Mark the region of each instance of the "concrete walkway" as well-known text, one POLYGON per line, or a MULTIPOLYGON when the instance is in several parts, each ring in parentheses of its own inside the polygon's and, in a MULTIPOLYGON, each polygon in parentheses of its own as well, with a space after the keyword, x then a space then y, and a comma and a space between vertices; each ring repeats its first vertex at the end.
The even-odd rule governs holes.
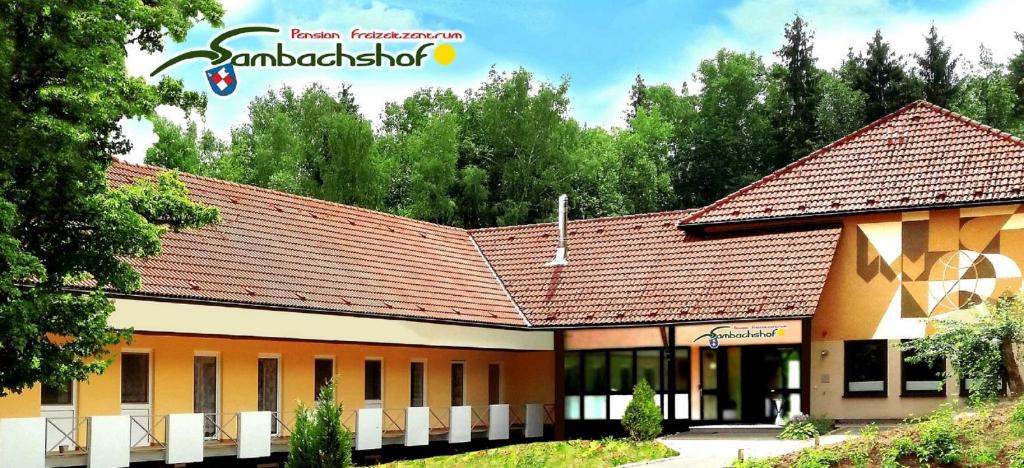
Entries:
MULTIPOLYGON (((801 450, 814 445, 814 440, 798 441, 780 440, 775 437, 778 431, 748 431, 738 432, 725 430, 721 432, 689 432, 664 437, 659 440, 681 455, 670 459, 642 464, 636 466, 665 468, 672 467, 703 468, 720 468, 730 466, 737 457, 739 449, 743 449, 745 458, 755 458, 780 455, 801 450)), ((821 437, 821 445, 827 445, 838 443, 853 437, 844 432, 821 437)))

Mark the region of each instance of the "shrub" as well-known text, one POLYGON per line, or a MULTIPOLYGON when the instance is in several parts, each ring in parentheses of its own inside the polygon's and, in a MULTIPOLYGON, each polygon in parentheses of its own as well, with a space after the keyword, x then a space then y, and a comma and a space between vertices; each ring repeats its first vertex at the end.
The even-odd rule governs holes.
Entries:
POLYGON ((777 436, 779 439, 788 440, 803 440, 812 438, 821 434, 815 425, 808 416, 802 414, 798 414, 791 417, 786 420, 781 431, 777 436))
POLYGON ((1023 400, 1015 405, 1008 419, 1011 433, 1018 436, 1024 436, 1024 400, 1023 400))
POLYGON ((779 461, 775 458, 768 457, 770 458, 755 458, 744 460, 735 460, 732 465, 732 468, 777 468, 779 465, 779 461))
POLYGON ((963 452, 961 445, 957 437, 957 431, 954 424, 952 408, 944 407, 935 411, 931 417, 918 424, 917 428, 920 438, 919 457, 924 461, 932 461, 942 464, 952 464, 959 461, 963 452))
POLYGON ((843 459, 842 454, 837 451, 826 448, 818 449, 813 449, 809 448, 803 450, 793 465, 794 468, 826 468, 838 465, 843 459))
POLYGON ((634 386, 632 399, 627 406, 621 422, 624 429, 633 440, 638 441, 653 440, 661 434, 662 412, 655 402, 655 395, 653 390, 643 378, 634 386))
POLYGON ((342 405, 335 400, 335 385, 333 381, 322 389, 314 409, 310 410, 300 403, 296 415, 296 421, 289 440, 289 453, 286 468, 334 468, 351 466, 351 434, 341 425, 342 405))

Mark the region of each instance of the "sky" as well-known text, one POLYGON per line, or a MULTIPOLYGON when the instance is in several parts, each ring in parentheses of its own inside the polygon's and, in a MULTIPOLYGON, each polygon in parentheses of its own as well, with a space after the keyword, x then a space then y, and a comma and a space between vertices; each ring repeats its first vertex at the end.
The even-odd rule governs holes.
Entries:
MULTIPOLYGON (((692 76, 698 64, 722 48, 757 53, 770 63, 782 41, 783 28, 798 12, 815 32, 814 49, 820 68, 836 68, 850 47, 861 51, 876 29, 906 58, 923 49, 923 36, 933 23, 947 42, 966 61, 975 61, 980 44, 990 48, 996 61, 1004 61, 1021 48, 1013 33, 1024 30, 1024 2, 1017 0, 860 0, 855 2, 838 0, 619 1, 520 1, 490 2, 467 0, 341 0, 319 1, 222 0, 226 13, 222 30, 202 23, 192 29, 183 43, 169 43, 163 52, 151 55, 128 48, 127 71, 154 83, 165 75, 184 80, 186 88, 210 94, 207 114, 187 116, 178 109, 159 107, 157 113, 181 124, 189 118, 226 140, 232 128, 248 122, 246 107, 252 98, 286 85, 300 89, 317 82, 334 91, 349 83, 363 115, 377 125, 386 102, 399 101, 423 87, 448 87, 460 93, 479 86, 493 67, 501 72, 524 67, 542 81, 570 80, 571 117, 589 126, 621 127, 633 78, 640 73, 648 84, 694 85, 692 76), (225 29, 248 25, 271 25, 283 29, 281 34, 252 34, 225 42, 233 52, 273 50, 275 42, 283 42, 288 52, 332 50, 336 41, 291 41, 284 32, 295 26, 305 31, 337 31, 344 46, 361 53, 377 41, 352 42, 347 35, 353 29, 387 31, 462 31, 464 40, 448 41, 456 51, 455 61, 445 66, 429 59, 420 68, 238 68, 238 88, 228 97, 213 96, 203 73, 211 64, 203 58, 180 63, 151 78, 150 74, 163 62, 186 50, 207 48, 210 40, 225 29)), ((122 126, 134 149, 125 159, 141 163, 147 148, 157 139, 148 120, 123 120, 122 126)), ((399 52, 415 49, 417 42, 384 42, 386 49, 399 52)))

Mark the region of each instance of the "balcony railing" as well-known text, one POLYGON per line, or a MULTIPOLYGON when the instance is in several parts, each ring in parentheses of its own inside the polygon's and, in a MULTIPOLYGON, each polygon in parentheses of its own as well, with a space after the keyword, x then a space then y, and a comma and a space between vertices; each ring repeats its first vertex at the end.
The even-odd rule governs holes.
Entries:
MULTIPOLYGON (((254 458, 269 456, 271 452, 285 451, 295 423, 296 412, 241 412, 243 413, 92 416, 82 417, 0 418, 0 438, 12 440, 19 453, 9 455, 40 462, 28 466, 72 466, 79 462, 83 465, 116 465, 121 462, 160 461, 169 464, 201 462, 204 457, 227 456, 254 458)), ((342 423, 353 435, 355 450, 371 450, 390 445, 426 445, 432 443, 465 443, 473 439, 506 440, 515 437, 543 437, 545 427, 554 423, 553 405, 528 404, 524 405, 491 405, 487 406, 386 408, 348 410, 341 415, 342 423)))

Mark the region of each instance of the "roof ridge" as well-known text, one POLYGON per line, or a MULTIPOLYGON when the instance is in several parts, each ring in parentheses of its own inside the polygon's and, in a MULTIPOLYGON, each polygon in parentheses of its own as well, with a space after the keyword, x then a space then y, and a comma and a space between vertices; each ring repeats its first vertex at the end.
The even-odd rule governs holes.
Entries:
POLYGON ((996 136, 1008 139, 1024 147, 1024 141, 1003 131, 997 130, 967 117, 929 102, 923 99, 919 99, 907 104, 893 112, 883 116, 847 135, 824 146, 792 162, 708 205, 687 216, 680 221, 681 225, 692 224, 697 225, 701 223, 693 223, 707 213, 733 200, 737 197, 778 178, 787 173, 827 153, 834 148, 886 123, 891 120, 915 108, 925 108, 933 112, 959 120, 964 123, 989 132, 996 136))
MULTIPOLYGON (((678 213, 683 214, 695 212, 698 209, 692 208, 681 209, 623 215, 614 215, 591 218, 568 220, 568 223, 574 224, 623 219, 633 219, 646 217, 667 216, 678 213)), ((468 230, 471 234, 529 227, 536 227, 552 225, 556 225, 557 221, 550 221, 548 222, 543 222, 481 228, 474 228, 468 230)))
POLYGON ((240 183, 192 173, 175 169, 171 169, 142 163, 137 163, 114 158, 116 164, 163 171, 173 171, 203 180, 248 189, 280 195, 289 198, 293 198, 340 207, 352 209, 359 211, 377 214, 392 218, 440 228, 462 232, 468 232, 468 229, 420 220, 382 211, 365 208, 327 200, 247 184, 240 183))

